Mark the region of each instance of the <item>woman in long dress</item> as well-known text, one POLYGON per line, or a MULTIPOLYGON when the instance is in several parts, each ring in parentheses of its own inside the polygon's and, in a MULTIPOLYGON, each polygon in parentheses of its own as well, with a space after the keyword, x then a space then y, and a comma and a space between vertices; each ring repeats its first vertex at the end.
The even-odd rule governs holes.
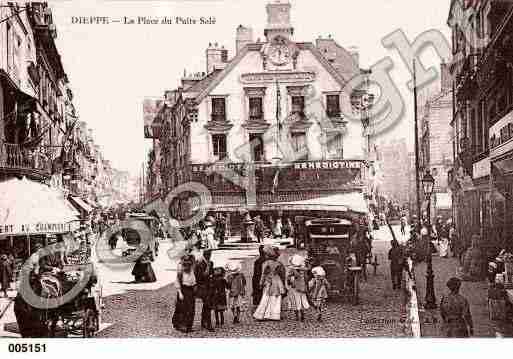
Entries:
POLYGON ((264 247, 264 252, 267 258, 263 265, 263 270, 260 282, 262 289, 262 297, 253 317, 258 320, 275 320, 277 321, 281 319, 281 310, 282 296, 286 295, 285 282, 285 267, 277 260, 279 256, 279 249, 269 246, 264 247))
POLYGON ((191 332, 194 320, 195 310, 195 295, 196 279, 193 266, 194 264, 194 257, 191 255, 184 255, 180 261, 175 285, 177 290, 177 296, 175 310, 172 320, 173 327, 177 330, 184 332, 191 332))
POLYGON ((146 250, 137 260, 133 268, 132 273, 137 283, 141 282, 145 282, 147 283, 152 282, 156 282, 156 277, 153 269, 151 263, 154 259, 153 252, 149 244, 146 250))
POLYGON ((278 218, 275 223, 274 226, 274 238, 282 238, 282 234, 283 227, 282 223, 281 218, 278 218))
POLYGON ((449 241, 448 230, 445 226, 439 233, 440 237, 439 244, 439 253, 440 257, 446 258, 448 257, 449 245, 449 241))

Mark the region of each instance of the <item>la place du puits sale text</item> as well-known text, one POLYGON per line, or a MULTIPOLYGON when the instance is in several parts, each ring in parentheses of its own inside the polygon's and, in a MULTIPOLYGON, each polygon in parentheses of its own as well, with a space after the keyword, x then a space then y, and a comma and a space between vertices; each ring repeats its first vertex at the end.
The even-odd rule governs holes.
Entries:
POLYGON ((153 17, 140 16, 136 17, 127 17, 125 16, 119 19, 115 19, 108 17, 88 16, 71 16, 71 24, 90 25, 107 25, 113 23, 120 23, 129 25, 133 24, 138 25, 151 25, 166 24, 189 25, 216 25, 216 18, 211 16, 209 17, 188 17, 175 16, 153 17))

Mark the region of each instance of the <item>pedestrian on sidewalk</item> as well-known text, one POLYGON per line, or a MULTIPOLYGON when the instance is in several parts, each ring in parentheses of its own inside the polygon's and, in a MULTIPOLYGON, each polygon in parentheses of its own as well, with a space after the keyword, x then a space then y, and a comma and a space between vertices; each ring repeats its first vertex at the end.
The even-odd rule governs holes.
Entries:
POLYGON ((11 282, 14 286, 13 289, 15 289, 16 281, 16 260, 14 254, 14 249, 11 247, 8 253, 8 258, 10 265, 10 275, 11 273, 10 280, 10 284, 11 282))
POLYGON ((215 238, 214 219, 211 217, 205 221, 205 227, 206 227, 203 232, 203 235, 205 239, 206 244, 206 248, 211 249, 216 249, 219 247, 215 238))
POLYGON ((303 256, 296 254, 290 258, 289 263, 290 268, 287 277, 287 282, 289 289, 288 293, 289 307, 290 309, 295 311, 296 321, 304 321, 304 311, 310 308, 307 295, 308 285, 306 277, 306 273, 307 269, 305 264, 306 260, 303 256))
POLYGON ((321 266, 317 266, 312 269, 312 273, 314 277, 310 280, 308 284, 309 294, 313 304, 317 312, 317 321, 322 321, 322 314, 325 308, 328 296, 328 292, 330 285, 326 278, 326 272, 321 266))
POLYGON ((283 227, 281 218, 277 218, 276 222, 275 223, 273 231, 275 240, 276 239, 281 239, 283 234, 283 227))
POLYGON ((177 290, 177 296, 174 314, 172 320, 173 327, 177 330, 184 332, 191 332, 194 320, 195 310, 195 295, 194 295, 196 284, 196 279, 193 268, 194 258, 192 255, 186 255, 181 258, 178 268, 177 276, 175 285, 177 290))
POLYGON ((390 261, 391 277, 393 286, 393 290, 401 289, 401 284, 402 280, 403 270, 405 267, 405 261, 404 254, 403 250, 396 239, 392 239, 391 244, 392 248, 388 251, 388 257, 390 261))
POLYGON ((468 337, 473 335, 473 323, 471 314, 469 304, 466 298, 459 294, 459 290, 461 285, 461 280, 457 278, 453 277, 447 283, 450 293, 441 299, 440 308, 440 312, 444 325, 445 337, 463 338, 468 337))
POLYGON ((295 239, 295 228, 294 224, 291 219, 292 218, 287 218, 287 223, 289 231, 289 238, 295 239))
POLYGON ((261 219, 260 215, 257 215, 254 220, 255 224, 254 230, 255 236, 257 239, 258 243, 263 243, 263 240, 265 232, 265 226, 262 219, 261 219))
POLYGON ((5 298, 8 298, 7 290, 9 289, 11 279, 12 275, 11 270, 11 264, 7 255, 3 253, 0 257, 0 289, 4 294, 5 298))
POLYGON ((229 302, 228 304, 232 311, 233 317, 233 323, 236 324, 240 323, 241 310, 244 304, 244 298, 246 294, 246 279, 244 275, 241 271, 241 266, 240 262, 236 261, 229 261, 226 266, 226 269, 228 273, 227 281, 229 292, 228 296, 229 302))
POLYGON ((255 261, 253 267, 252 285, 252 289, 253 305, 257 306, 260 302, 262 295, 262 288, 260 284, 261 276, 262 276, 263 264, 266 260, 265 254, 263 250, 265 245, 259 245, 259 257, 255 261))
POLYGON ((367 277, 366 268, 367 258, 371 250, 368 238, 366 238, 366 233, 365 229, 361 228, 360 223, 355 223, 354 232, 353 236, 351 240, 351 252, 355 253, 357 265, 358 266, 362 267, 362 274, 365 281, 367 281, 367 277))
POLYGON ((201 299, 202 303, 201 322, 201 327, 210 331, 214 331, 212 324, 212 279, 214 263, 211 260, 211 255, 212 251, 209 249, 203 250, 203 256, 198 258, 195 264, 195 273, 197 284, 197 297, 201 299))
POLYGON ((402 236, 406 236, 406 229, 407 219, 404 213, 400 219, 401 232, 402 236))
POLYGON ((215 317, 216 327, 224 325, 224 313, 227 308, 227 294, 226 292, 229 287, 228 283, 225 277, 226 272, 223 267, 215 267, 213 273, 213 283, 212 288, 213 292, 212 296, 213 304, 213 308, 215 313, 215 317))
POLYGON ((263 265, 262 278, 261 276, 260 285, 262 289, 262 296, 259 304, 253 316, 256 320, 273 320, 277 321, 281 319, 281 309, 282 297, 286 296, 285 279, 286 281, 285 267, 278 260, 280 254, 278 248, 270 246, 264 246, 264 252, 266 256, 266 260, 263 265))

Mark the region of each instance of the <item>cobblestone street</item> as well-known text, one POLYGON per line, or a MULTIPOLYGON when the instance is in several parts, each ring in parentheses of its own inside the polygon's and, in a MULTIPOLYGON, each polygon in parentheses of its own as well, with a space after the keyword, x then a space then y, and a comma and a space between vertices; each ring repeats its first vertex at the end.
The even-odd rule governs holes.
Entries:
MULTIPOLYGON (((387 263, 383 261, 385 251, 389 247, 388 241, 375 241, 375 251, 381 262, 376 277, 372 273, 372 266, 369 270, 369 281, 361 284, 361 303, 356 306, 346 303, 329 303, 322 323, 316 322, 313 312, 307 312, 305 322, 296 322, 294 313, 286 310, 282 312, 283 320, 279 322, 257 322, 252 319, 252 306, 247 307, 242 316, 242 323, 233 325, 230 311, 225 313, 226 322, 224 327, 218 328, 213 333, 200 329, 200 307, 198 301, 194 333, 184 334, 173 329, 171 323, 177 293, 172 283, 156 290, 129 290, 122 294, 116 294, 105 298, 104 321, 113 324, 101 333, 99 337, 223 337, 231 338, 248 337, 405 337, 403 321, 403 292, 392 291, 387 263)), ((250 303, 252 265, 256 255, 256 245, 251 256, 245 258, 241 252, 235 249, 215 251, 213 259, 216 266, 228 259, 240 259, 248 282, 246 301, 250 303)), ((288 256, 294 253, 295 249, 286 249, 279 260, 286 264, 288 256)), ((288 308, 285 300, 283 308, 288 308)))

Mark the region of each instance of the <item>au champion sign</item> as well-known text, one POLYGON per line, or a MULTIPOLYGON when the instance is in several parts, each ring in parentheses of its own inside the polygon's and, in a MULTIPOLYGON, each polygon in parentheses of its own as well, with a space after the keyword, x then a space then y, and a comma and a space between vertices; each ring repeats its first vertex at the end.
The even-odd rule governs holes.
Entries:
POLYGON ((69 232, 73 230, 71 223, 36 223, 34 224, 0 224, 0 235, 13 235, 36 234, 61 233, 69 232))

